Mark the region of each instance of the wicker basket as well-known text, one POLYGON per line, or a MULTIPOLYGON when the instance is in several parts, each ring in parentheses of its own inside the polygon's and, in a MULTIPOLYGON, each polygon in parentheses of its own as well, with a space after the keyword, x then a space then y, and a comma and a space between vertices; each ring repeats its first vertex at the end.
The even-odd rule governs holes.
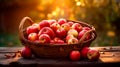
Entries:
POLYGON ((37 57, 53 58, 64 58, 68 56, 70 52, 70 51, 75 50, 81 50, 84 46, 89 45, 90 45, 93 40, 95 40, 97 35, 96 34, 95 28, 93 26, 83 22, 77 21, 68 20, 66 21, 71 21, 75 23, 79 23, 83 26, 87 26, 87 27, 91 28, 91 30, 85 33, 81 39, 80 39, 78 44, 69 44, 71 45, 64 44, 60 45, 62 44, 43 44, 36 42, 32 42, 28 40, 27 39, 27 35, 25 31, 26 31, 26 28, 24 27, 26 22, 32 24, 33 24, 33 20, 32 22, 31 18, 27 17, 24 17, 20 23, 19 28, 19 32, 20 40, 22 44, 22 45, 27 46, 32 50, 33 54, 37 57), (84 41, 85 37, 90 33, 92 37, 90 37, 92 38, 86 41, 84 41))

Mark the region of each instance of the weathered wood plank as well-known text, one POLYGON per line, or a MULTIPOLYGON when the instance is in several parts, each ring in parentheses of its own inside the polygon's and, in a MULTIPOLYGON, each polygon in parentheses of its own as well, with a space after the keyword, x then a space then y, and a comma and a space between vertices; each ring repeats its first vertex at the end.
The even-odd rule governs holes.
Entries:
POLYGON ((100 67, 100 64, 104 65, 109 64, 109 65, 114 64, 119 64, 120 66, 120 46, 114 46, 116 47, 112 47, 112 49, 108 47, 89 47, 92 49, 96 49, 100 51, 100 57, 98 61, 96 61, 92 62, 86 59, 85 59, 78 61, 74 61, 76 62, 71 61, 68 59, 52 59, 38 58, 34 57, 30 59, 25 59, 21 57, 16 58, 12 58, 6 59, 5 54, 13 54, 19 50, 22 50, 23 47, 0 47, 0 65, 10 65, 12 63, 17 63, 18 65, 20 64, 25 65, 29 65, 33 64, 33 67, 35 63, 36 64, 39 66, 40 65, 44 65, 49 64, 47 65, 51 65, 55 66, 53 65, 59 65, 57 66, 62 65, 70 66, 70 64, 74 66, 74 65, 78 66, 82 65, 82 66, 86 65, 90 66, 88 65, 95 65, 100 67))
POLYGON ((22 47, 0 47, 0 53, 13 53, 19 51, 17 50, 22 50, 24 48, 22 47))

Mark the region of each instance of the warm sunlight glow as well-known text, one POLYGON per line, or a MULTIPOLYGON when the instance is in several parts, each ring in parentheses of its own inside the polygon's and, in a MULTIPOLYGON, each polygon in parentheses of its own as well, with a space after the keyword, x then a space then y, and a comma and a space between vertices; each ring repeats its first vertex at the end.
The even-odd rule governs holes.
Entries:
POLYGON ((58 12, 60 11, 60 8, 58 7, 56 7, 55 11, 58 12))
POLYGON ((77 2, 76 5, 76 6, 80 6, 81 4, 81 2, 77 2))
MULTIPOLYGON (((51 0, 47 2, 47 0, 43 0, 39 2, 39 4, 38 4, 37 9, 39 11, 40 14, 38 14, 40 18, 45 18, 46 17, 47 19, 53 19, 53 18, 55 19, 56 18, 56 19, 61 17, 69 18, 72 12, 73 13, 72 8, 70 7, 72 5, 71 2, 69 2, 68 0, 55 0, 55 1, 54 0, 51 0), (44 13, 44 15, 40 13, 44 13), (44 12, 45 12, 45 13, 44 12)), ((76 0, 76 2, 78 2, 77 6, 79 6, 81 4, 81 2, 79 2, 76 0)))
POLYGON ((52 14, 54 16, 58 15, 57 14, 56 11, 53 11, 52 14))

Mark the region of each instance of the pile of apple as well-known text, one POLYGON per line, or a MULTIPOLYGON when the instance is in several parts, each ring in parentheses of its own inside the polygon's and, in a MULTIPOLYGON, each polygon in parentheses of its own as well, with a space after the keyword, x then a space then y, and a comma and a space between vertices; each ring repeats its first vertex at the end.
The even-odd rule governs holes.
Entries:
MULTIPOLYGON (((55 20, 42 20, 41 22, 32 24, 32 25, 27 27, 26 32, 28 36, 28 40, 35 42, 36 41, 40 43, 44 43, 55 44, 62 44, 60 45, 65 44, 77 44, 79 40, 85 33, 86 32, 92 28, 87 27, 83 27, 80 23, 76 23, 69 21, 71 22, 67 22, 67 20, 62 18, 61 19, 55 20)), ((91 37, 90 33, 88 36, 86 36, 85 40, 87 40, 91 38, 91 37)))
MULTIPOLYGON (((54 20, 42 20, 41 22, 32 24, 32 25, 27 27, 26 30, 26 32, 28 36, 28 40, 32 41, 33 42, 46 43, 51 44, 49 45, 58 44, 56 45, 60 44, 59 45, 65 44, 67 45, 74 44, 78 44, 79 41, 85 33, 91 29, 91 28, 83 26, 79 23, 75 23, 71 21, 67 21, 66 19, 60 18, 62 19, 54 20)), ((71 51, 69 55, 71 60, 80 60, 81 56, 83 58, 87 58, 91 60, 95 60, 98 59, 100 54, 99 53, 97 50, 89 49, 89 45, 85 47, 80 51, 76 50, 71 51)), ((25 58, 30 58, 32 56, 32 52, 31 52, 30 48, 26 47, 22 50, 22 56, 25 58)), ((84 40, 87 40, 91 38, 91 36, 89 33, 84 40)))

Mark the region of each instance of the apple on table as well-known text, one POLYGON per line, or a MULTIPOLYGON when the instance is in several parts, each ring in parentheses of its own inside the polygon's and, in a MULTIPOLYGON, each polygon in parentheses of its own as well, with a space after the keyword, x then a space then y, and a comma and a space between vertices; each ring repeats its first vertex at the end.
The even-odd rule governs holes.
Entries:
POLYGON ((99 51, 95 49, 91 49, 87 52, 87 56, 90 61, 94 61, 99 59, 100 55, 99 51))
POLYGON ((81 50, 81 52, 82 58, 87 59, 87 57, 88 59, 87 54, 90 49, 89 47, 83 47, 81 50))
POLYGON ((22 49, 21 54, 22 57, 27 59, 32 57, 32 52, 30 48, 26 46, 22 49))
POLYGON ((69 57, 70 55, 70 60, 75 61, 77 61, 81 59, 81 53, 77 50, 73 50, 72 52, 71 50, 69 57))

